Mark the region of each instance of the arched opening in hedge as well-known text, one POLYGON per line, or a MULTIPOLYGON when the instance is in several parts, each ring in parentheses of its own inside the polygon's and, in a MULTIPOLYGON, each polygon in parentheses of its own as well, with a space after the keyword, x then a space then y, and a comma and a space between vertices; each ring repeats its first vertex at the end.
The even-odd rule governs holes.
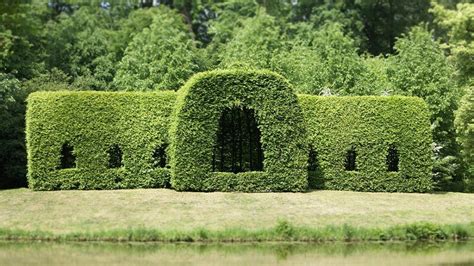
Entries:
POLYGON ((111 168, 119 168, 123 166, 123 160, 122 162, 123 157, 123 153, 119 145, 117 144, 113 144, 108 150, 107 152, 108 156, 108 167, 111 168))
POLYGON ((60 169, 76 168, 76 157, 74 154, 74 147, 67 142, 63 144, 61 150, 61 156, 60 169))
POLYGON ((399 170, 399 156, 398 151, 395 147, 391 146, 392 147, 389 147, 386 159, 387 169, 387 171, 392 172, 398 172, 399 170))
POLYGON ((234 107, 224 109, 219 120, 219 125, 213 153, 213 172, 229 172, 236 173, 254 171, 263 171, 263 153, 261 141, 261 134, 256 121, 254 110, 246 107, 234 107))
POLYGON ((165 142, 163 145, 157 146, 153 152, 152 157, 152 163, 154 168, 163 168, 167 167, 167 160, 166 153, 166 149, 168 145, 165 142))
MULTIPOLYGON (((220 70, 196 74, 179 90, 169 132, 170 146, 171 184, 176 190, 209 191, 247 191, 258 192, 281 191, 304 191, 307 187, 307 145, 303 114, 296 95, 285 79, 277 74, 267 71, 220 70), (261 150, 257 147, 252 146, 252 166, 243 164, 240 170, 240 161, 232 168, 232 161, 236 162, 235 153, 230 166, 226 166, 226 157, 222 169, 229 172, 219 172, 215 147, 223 111, 236 106, 241 106, 253 111, 260 133, 261 150), (254 157, 258 160, 259 155, 262 159, 254 163, 254 157)), ((224 116, 237 116, 241 111, 237 110, 228 112, 224 116)), ((243 115, 247 112, 242 110, 243 115)))
POLYGON ((355 147, 352 146, 347 152, 346 154, 345 163, 345 170, 348 171, 357 171, 356 156, 357 156, 355 147))

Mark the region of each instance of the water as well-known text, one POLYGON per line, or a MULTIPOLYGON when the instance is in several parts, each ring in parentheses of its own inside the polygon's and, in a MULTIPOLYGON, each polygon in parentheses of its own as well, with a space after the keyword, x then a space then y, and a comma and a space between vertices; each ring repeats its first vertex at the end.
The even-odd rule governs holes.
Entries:
POLYGON ((364 265, 474 265, 474 241, 461 243, 399 244, 272 244, 150 244, 134 243, 130 244, 110 243, 78 243, 0 242, 0 265, 130 265, 224 265, 228 266, 237 265, 364 265))

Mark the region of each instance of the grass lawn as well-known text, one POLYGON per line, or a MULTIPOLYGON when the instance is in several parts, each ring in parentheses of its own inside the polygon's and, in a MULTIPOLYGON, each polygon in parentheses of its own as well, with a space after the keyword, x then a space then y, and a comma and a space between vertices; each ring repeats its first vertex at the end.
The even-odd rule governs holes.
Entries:
POLYGON ((60 234, 134 228, 144 228, 162 230, 190 230, 203 227, 208 230, 221 230, 229 228, 242 228, 250 230, 264 229, 274 227, 280 219, 296 226, 312 227, 339 226, 346 224, 354 227, 373 228, 384 228, 420 222, 427 222, 441 225, 448 224, 466 224, 474 222, 474 194, 456 193, 432 194, 386 193, 368 193, 341 191, 317 191, 305 193, 218 193, 177 192, 173 190, 161 189, 116 190, 112 191, 65 191, 37 192, 26 189, 15 189, 11 190, 0 190, 0 228, 31 231, 37 230, 60 234))

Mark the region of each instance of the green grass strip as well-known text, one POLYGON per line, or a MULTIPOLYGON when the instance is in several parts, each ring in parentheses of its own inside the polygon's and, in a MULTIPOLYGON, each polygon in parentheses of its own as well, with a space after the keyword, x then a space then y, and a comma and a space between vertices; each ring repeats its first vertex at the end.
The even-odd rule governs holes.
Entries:
POLYGON ((363 228, 346 225, 342 226, 330 226, 322 228, 315 228, 300 226, 295 226, 285 221, 280 221, 274 228, 250 230, 239 228, 235 228, 219 230, 210 230, 202 228, 185 231, 175 230, 162 231, 158 229, 136 228, 90 232, 60 233, 54 233, 43 231, 32 231, 12 229, 0 229, 0 240, 20 241, 27 240, 56 241, 92 241, 133 242, 280 242, 359 242, 382 241, 454 241, 467 240, 474 237, 474 221, 468 224, 440 225, 429 223, 420 223, 383 228, 363 228))

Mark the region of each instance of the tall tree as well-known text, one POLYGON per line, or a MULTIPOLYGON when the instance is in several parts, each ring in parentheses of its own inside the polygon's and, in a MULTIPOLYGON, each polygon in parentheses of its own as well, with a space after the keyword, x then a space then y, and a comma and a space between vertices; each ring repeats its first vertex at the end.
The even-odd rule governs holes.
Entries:
POLYGON ((49 21, 47 27, 46 42, 47 52, 48 56, 46 62, 49 69, 58 68, 69 76, 79 85, 84 89, 104 90, 112 80, 114 75, 115 54, 113 52, 114 47, 114 42, 119 23, 119 18, 109 11, 92 7, 82 7, 72 14, 62 13, 54 20, 49 21))
POLYGON ((26 186, 26 156, 24 138, 24 98, 20 87, 20 83, 14 76, 0 72, 0 120, 2 121, 0 124, 0 188, 8 188, 13 187, 26 186))
POLYGON ((144 28, 142 32, 134 36, 133 40, 130 42, 120 63, 114 81, 116 88, 122 90, 158 90, 177 89, 194 73, 199 70, 199 57, 196 55, 195 44, 186 28, 181 16, 174 11, 166 7, 160 7, 159 10, 153 18, 153 21, 149 28, 144 28))
POLYGON ((271 68, 271 60, 273 55, 281 46, 281 41, 280 36, 281 30, 274 17, 267 14, 263 9, 256 16, 245 20, 242 27, 236 31, 235 35, 222 49, 220 53, 220 67, 233 67, 240 66, 260 68, 271 68))
POLYGON ((458 80, 461 85, 474 84, 474 3, 463 3, 457 4, 455 9, 453 10, 448 9, 439 4, 434 3, 430 11, 435 17, 434 21, 438 30, 438 34, 445 43, 444 48, 447 49, 451 59, 456 67, 458 80))
POLYGON ((310 23, 299 23, 297 32, 292 39, 287 40, 286 49, 273 56, 273 69, 288 77, 295 86, 298 92, 313 94, 318 94, 331 92, 332 94, 345 95, 364 95, 376 93, 372 84, 365 82, 368 69, 366 68, 362 59, 358 55, 357 51, 358 49, 353 39, 343 33, 341 24, 334 24, 330 23, 317 27, 310 23))
POLYGON ((368 39, 368 51, 373 55, 393 53, 394 45, 397 37, 408 31, 410 27, 418 24, 424 21, 429 21, 429 15, 428 10, 430 6, 430 0, 366 0, 362 1, 358 1, 360 11, 364 21, 366 35, 368 39))
POLYGON ((457 140, 461 146, 461 153, 466 171, 466 179, 468 183, 468 190, 474 193, 474 87, 469 87, 466 93, 461 100, 459 109, 456 112, 455 124, 457 135, 458 133, 457 140))
POLYGON ((0 20, 0 71, 13 74, 17 79, 26 79, 31 78, 37 74, 42 72, 44 68, 42 63, 44 52, 42 47, 44 30, 43 24, 43 20, 46 15, 46 9, 39 7, 34 9, 29 5, 22 4, 16 5, 8 2, 0 4, 1 9, 0 20))

